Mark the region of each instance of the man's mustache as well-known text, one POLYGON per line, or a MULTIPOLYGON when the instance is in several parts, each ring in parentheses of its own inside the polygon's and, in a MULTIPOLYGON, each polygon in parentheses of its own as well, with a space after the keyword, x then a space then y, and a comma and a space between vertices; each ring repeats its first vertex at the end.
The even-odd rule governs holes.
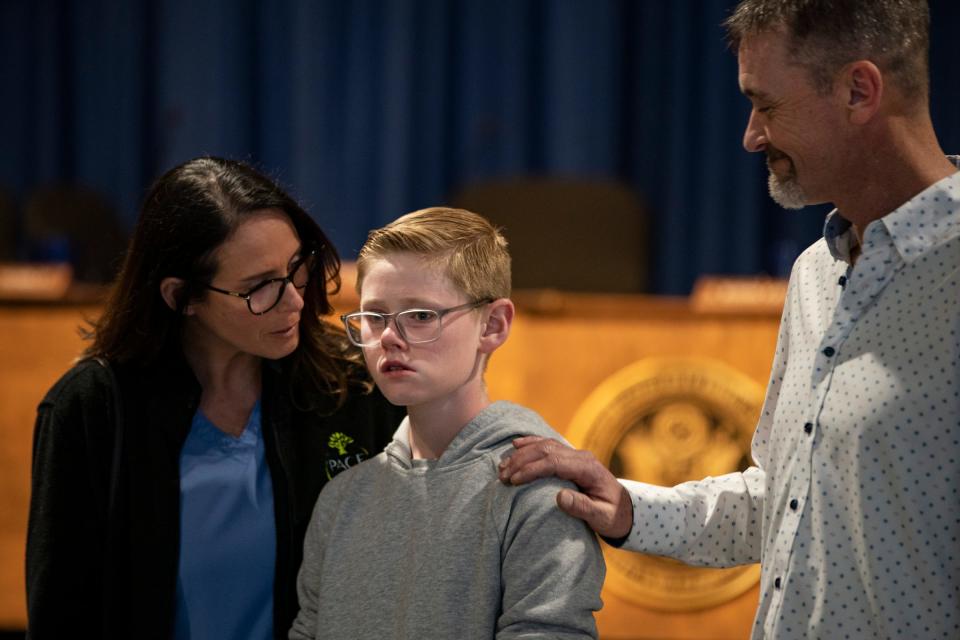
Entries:
POLYGON ((789 159, 788 155, 777 149, 774 147, 768 145, 766 149, 766 156, 768 165, 771 163, 781 159, 789 159))

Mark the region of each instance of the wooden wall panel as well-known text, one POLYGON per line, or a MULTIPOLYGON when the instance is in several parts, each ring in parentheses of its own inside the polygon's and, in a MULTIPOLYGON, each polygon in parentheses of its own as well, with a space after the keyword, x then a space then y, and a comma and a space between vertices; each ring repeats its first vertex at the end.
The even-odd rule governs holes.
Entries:
POLYGON ((82 348, 78 330, 83 318, 98 312, 95 306, 51 305, 17 305, 0 307, 0 628, 15 629, 25 627, 24 547, 27 518, 33 426, 37 407, 45 392, 71 364, 82 348))
MULTIPOLYGON (((576 409, 597 385, 624 366, 651 356, 698 356, 715 358, 733 366, 765 386, 774 349, 779 311, 741 313, 700 313, 685 300, 621 296, 539 294, 517 293, 518 314, 510 339, 492 358, 486 379, 493 399, 508 399, 532 407, 560 432, 565 432, 576 409)), ((96 313, 96 306, 23 304, 0 307, 0 465, 0 628, 21 628, 25 621, 23 562, 33 424, 36 406, 46 389, 65 371, 82 346, 76 330, 83 317, 96 313)), ((612 640, 632 638, 746 638, 757 595, 756 588, 726 605, 707 611, 678 614, 645 610, 605 591, 605 607, 598 618, 602 636, 612 640)), ((356 301, 348 285, 336 302, 339 313, 354 308, 356 301)))
MULTIPOLYGON (((565 433, 576 410, 592 391, 609 376, 640 359, 659 356, 697 356, 717 359, 743 372, 765 388, 774 351, 780 310, 747 313, 696 313, 685 300, 602 297, 586 295, 567 295, 552 299, 519 296, 518 314, 509 341, 493 355, 488 371, 488 385, 492 398, 512 400, 536 409, 558 432, 565 433)), ((714 609, 680 613, 664 612, 640 607, 604 589, 604 608, 597 617, 601 637, 608 640, 699 639, 747 639, 758 598, 757 587, 714 609)))

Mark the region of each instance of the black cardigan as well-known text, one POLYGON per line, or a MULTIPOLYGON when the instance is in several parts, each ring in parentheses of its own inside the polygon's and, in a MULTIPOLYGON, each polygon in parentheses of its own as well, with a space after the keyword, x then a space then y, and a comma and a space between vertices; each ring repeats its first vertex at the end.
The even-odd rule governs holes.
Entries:
MULTIPOLYGON (((115 367, 121 391, 124 426, 118 469, 112 470, 115 428, 108 372, 91 360, 77 364, 53 386, 39 406, 35 431, 26 566, 29 635, 38 640, 79 636, 105 638, 170 638, 173 626, 179 543, 179 455, 199 403, 201 388, 181 356, 149 368, 115 367), (110 506, 111 471, 118 473, 112 511, 110 506)), ((384 449, 405 411, 388 403, 379 392, 352 391, 345 403, 330 416, 321 410, 306 412, 293 407, 281 363, 264 362, 261 404, 266 457, 273 484, 277 541, 274 593, 274 638, 285 639, 297 611, 296 578, 302 556, 302 542, 317 496, 327 480, 338 472, 384 449), (344 438, 335 439, 339 447, 330 446, 332 433, 341 432, 353 440, 341 454, 344 438)))

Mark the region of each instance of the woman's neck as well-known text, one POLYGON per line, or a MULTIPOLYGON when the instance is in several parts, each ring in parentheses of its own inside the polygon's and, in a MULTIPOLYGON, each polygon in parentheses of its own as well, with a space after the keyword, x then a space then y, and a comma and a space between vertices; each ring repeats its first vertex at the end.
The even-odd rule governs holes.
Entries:
POLYGON ((226 433, 237 436, 242 432, 261 391, 261 359, 256 356, 199 340, 191 340, 187 331, 183 343, 185 358, 201 386, 200 409, 209 420, 226 433))

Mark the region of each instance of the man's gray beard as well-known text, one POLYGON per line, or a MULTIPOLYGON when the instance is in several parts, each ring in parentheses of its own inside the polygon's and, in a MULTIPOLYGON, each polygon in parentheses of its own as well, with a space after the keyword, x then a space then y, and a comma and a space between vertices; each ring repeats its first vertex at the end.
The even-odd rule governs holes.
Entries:
POLYGON ((775 202, 787 209, 800 209, 807 205, 807 199, 803 190, 792 173, 784 178, 778 178, 771 169, 768 178, 768 187, 770 195, 775 202))

